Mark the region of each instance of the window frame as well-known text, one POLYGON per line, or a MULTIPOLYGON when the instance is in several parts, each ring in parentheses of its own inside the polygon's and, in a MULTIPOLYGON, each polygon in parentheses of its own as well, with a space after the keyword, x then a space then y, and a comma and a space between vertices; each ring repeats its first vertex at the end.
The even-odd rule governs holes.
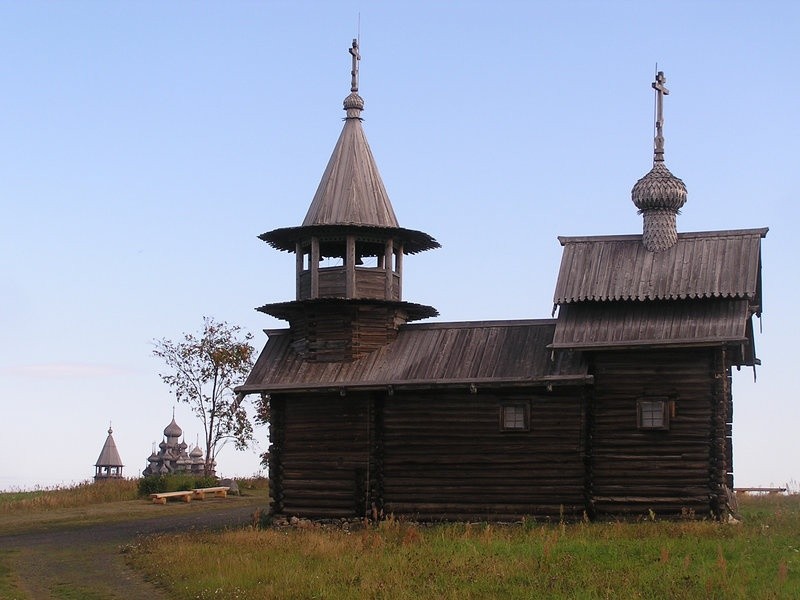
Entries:
MULTIPOLYGON (((502 433, 522 433, 530 431, 530 403, 521 401, 513 401, 511 402, 504 402, 500 404, 499 411, 499 428, 502 433), (514 425, 510 427, 506 426, 506 411, 510 409, 522 409, 522 425, 518 427, 514 425)), ((516 422, 516 414, 515 416, 515 424, 516 422)))
POLYGON ((637 399, 637 423, 637 429, 644 431, 670 431, 671 403, 670 397, 665 396, 645 396, 637 399), (648 410, 646 414, 644 404, 652 405, 656 403, 661 403, 661 424, 652 424, 652 417, 658 414, 657 410, 648 410), (645 424, 645 420, 650 414, 649 422, 645 424))

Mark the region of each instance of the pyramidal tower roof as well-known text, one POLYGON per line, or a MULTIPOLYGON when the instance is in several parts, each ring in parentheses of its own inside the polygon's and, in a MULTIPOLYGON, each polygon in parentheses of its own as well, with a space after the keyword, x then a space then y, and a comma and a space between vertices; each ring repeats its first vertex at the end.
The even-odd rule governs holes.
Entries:
POLYGON ((258 237, 278 250, 295 252, 297 242, 308 237, 313 229, 315 235, 340 234, 345 230, 350 233, 368 230, 379 235, 390 234, 403 241, 403 253, 412 254, 440 247, 439 243, 431 236, 423 232, 400 227, 362 126, 361 114, 364 108, 364 99, 358 94, 359 85, 358 81, 360 56, 358 40, 354 39, 349 50, 352 61, 350 94, 344 99, 343 106, 346 113, 344 125, 303 222, 301 226, 280 228, 263 234, 258 237))
POLYGON ((358 69, 360 58, 358 42, 355 38, 349 51, 352 56, 351 93, 344 99, 345 123, 303 223, 303 226, 324 225, 351 225, 377 227, 398 227, 398 222, 364 132, 362 125, 361 113, 364 107, 364 101, 358 93, 358 69))
POLYGON ((108 430, 108 435, 95 465, 97 467, 120 467, 124 466, 123 464, 112 435, 113 431, 110 426, 108 430))

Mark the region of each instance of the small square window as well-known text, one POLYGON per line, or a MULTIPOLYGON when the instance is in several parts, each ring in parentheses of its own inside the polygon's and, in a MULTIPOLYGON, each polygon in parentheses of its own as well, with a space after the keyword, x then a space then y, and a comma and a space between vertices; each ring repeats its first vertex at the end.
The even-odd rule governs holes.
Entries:
POLYGON ((646 430, 669 430, 669 411, 668 413, 669 401, 665 398, 643 398, 638 400, 637 405, 637 414, 638 428, 646 430))
POLYGON ((524 404, 508 404, 501 406, 500 417, 500 427, 502 431, 529 431, 528 407, 524 404))

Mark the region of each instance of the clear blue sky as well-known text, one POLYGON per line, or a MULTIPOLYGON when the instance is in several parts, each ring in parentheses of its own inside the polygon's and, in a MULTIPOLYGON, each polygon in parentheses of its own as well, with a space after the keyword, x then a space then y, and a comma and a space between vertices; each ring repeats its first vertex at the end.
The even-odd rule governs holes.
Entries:
MULTIPOLYGON (((158 377, 160 363, 151 355, 153 339, 200 329, 203 314, 244 326, 263 344, 262 329, 283 325, 252 309, 265 303, 294 299, 294 260, 255 238, 264 231, 301 224, 342 125, 341 101, 349 92, 349 45, 361 21, 361 94, 366 100, 365 129, 401 225, 433 234, 444 248, 408 258, 403 298, 437 307, 443 320, 549 318, 561 251, 556 235, 640 233, 642 222, 630 200, 630 188, 652 165, 654 63, 666 73, 665 129, 667 166, 687 183, 690 198, 678 220, 679 231, 771 227, 763 246, 764 314, 757 384, 749 370, 734 375, 736 484, 765 485, 800 481, 800 415, 794 361, 798 332, 798 184, 800 4, 789 2, 320 2, 6 2, 0 3, 0 400, 4 419, 0 439, 0 489, 81 481, 91 476, 110 421, 128 474, 137 475, 171 417, 173 398, 158 377)), ((248 476, 259 469, 257 453, 266 447, 266 432, 260 429, 261 448, 242 454, 227 446, 218 458, 221 473, 248 476)), ((177 420, 192 443, 201 429, 185 405, 177 406, 177 420)))

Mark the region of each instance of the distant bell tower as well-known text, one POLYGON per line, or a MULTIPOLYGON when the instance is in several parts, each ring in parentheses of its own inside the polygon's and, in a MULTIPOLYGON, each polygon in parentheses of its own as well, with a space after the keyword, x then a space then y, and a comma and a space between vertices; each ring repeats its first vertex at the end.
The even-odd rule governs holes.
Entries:
POLYGON ((665 87, 666 79, 663 72, 659 71, 652 85, 656 98, 656 111, 653 168, 635 184, 632 190, 632 200, 643 217, 643 236, 642 241, 647 250, 655 253, 671 248, 677 241, 677 231, 676 218, 687 199, 687 191, 684 182, 669 171, 664 163, 663 108, 663 97, 669 94, 669 90, 665 87))
POLYGON ((94 479, 96 481, 111 479, 118 479, 123 477, 122 473, 123 465, 112 434, 114 432, 109 424, 107 437, 100 454, 95 465, 96 469, 94 479))
POLYGON ((310 206, 301 226, 273 230, 258 237, 277 249, 296 253, 296 300, 262 306, 257 310, 290 322, 293 349, 306 361, 337 362, 355 360, 395 339, 399 326, 407 322, 439 315, 433 307, 404 302, 402 296, 403 256, 441 247, 435 239, 423 232, 400 228, 362 127, 363 98, 357 93, 360 55, 357 39, 349 50, 352 61, 350 94, 344 99, 345 123, 310 206))

